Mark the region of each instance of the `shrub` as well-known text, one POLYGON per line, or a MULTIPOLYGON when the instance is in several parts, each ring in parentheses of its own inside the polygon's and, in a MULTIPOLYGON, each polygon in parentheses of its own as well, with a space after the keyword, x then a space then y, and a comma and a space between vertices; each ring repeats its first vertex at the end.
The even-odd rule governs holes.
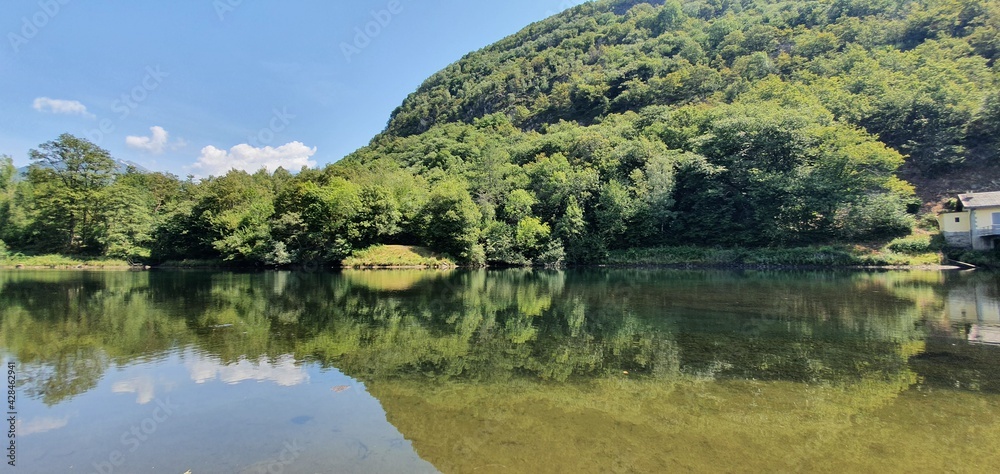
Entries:
POLYGON ((936 215, 932 213, 928 213, 919 217, 917 224, 918 228, 923 230, 934 231, 939 231, 939 224, 938 219, 936 215))
POLYGON ((535 263, 547 266, 552 266, 561 265, 565 259, 565 251, 561 242, 557 240, 554 240, 549 242, 546 249, 536 258, 535 263))
POLYGON ((485 250, 474 248, 479 239, 480 233, 479 224, 482 217, 481 212, 462 183, 455 181, 447 181, 438 184, 431 193, 421 212, 423 241, 433 250, 457 257, 468 263, 477 264, 485 262, 485 250))
POLYGON ((899 197, 888 194, 873 196, 868 196, 855 203, 844 206, 839 210, 836 220, 842 238, 849 240, 857 240, 891 238, 904 236, 911 232, 914 222, 913 217, 906 212, 906 204, 899 197))
POLYGON ((916 255, 936 251, 933 244, 932 239, 928 236, 910 236, 912 237, 898 238, 889 243, 888 248, 890 251, 909 255, 916 255))

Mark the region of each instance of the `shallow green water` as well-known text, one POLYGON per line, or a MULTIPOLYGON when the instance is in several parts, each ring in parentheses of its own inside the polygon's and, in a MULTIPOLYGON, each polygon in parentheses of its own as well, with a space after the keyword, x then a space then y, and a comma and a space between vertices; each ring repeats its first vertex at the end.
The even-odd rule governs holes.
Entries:
POLYGON ((994 472, 1000 458, 1000 282, 996 274, 948 272, 743 272, 609 269, 577 271, 418 271, 318 273, 113 272, 109 273, 0 271, 0 353, 17 368, 17 472, 439 472, 994 472))

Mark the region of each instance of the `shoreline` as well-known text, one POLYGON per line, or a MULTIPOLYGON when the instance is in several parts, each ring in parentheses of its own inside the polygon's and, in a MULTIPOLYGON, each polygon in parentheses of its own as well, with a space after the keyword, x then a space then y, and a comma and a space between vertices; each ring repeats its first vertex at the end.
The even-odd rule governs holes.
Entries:
POLYGON ((877 250, 873 247, 837 246, 744 249, 740 248, 664 247, 626 249, 609 252, 601 261, 588 264, 522 265, 470 263, 460 264, 450 257, 435 253, 424 247, 397 245, 378 245, 359 251, 338 262, 307 262, 277 266, 211 259, 188 259, 164 261, 155 265, 115 259, 77 258, 62 255, 10 256, 0 259, 0 270, 126 271, 173 270, 210 270, 252 272, 275 271, 322 272, 388 270, 429 270, 531 268, 585 269, 592 268, 648 268, 704 270, 772 270, 924 271, 951 271, 967 269, 995 269, 999 267, 993 255, 961 253, 940 249, 915 253, 895 252, 888 248, 877 250))
POLYGON ((0 270, 72 270, 93 271, 97 270, 120 271, 144 271, 153 269, 154 267, 146 266, 138 267, 123 265, 49 265, 6 265, 0 265, 0 270))
POLYGON ((685 270, 729 270, 733 271, 746 270, 775 271, 820 270, 881 271, 956 271, 982 269, 977 267, 969 268, 956 265, 824 265, 766 264, 717 264, 711 263, 661 264, 635 263, 633 264, 604 264, 557 266, 525 266, 521 267, 505 266, 466 266, 458 265, 441 267, 423 266, 382 266, 344 267, 332 266, 320 269, 309 269, 302 267, 249 268, 244 266, 232 266, 214 265, 181 267, 175 266, 125 266, 101 265, 0 265, 0 271, 14 271, 18 270, 39 271, 49 270, 66 271, 155 271, 203 270, 263 272, 274 271, 310 272, 421 270, 435 271, 448 270, 471 269, 501 270, 506 269, 552 269, 556 270, 575 269, 662 269, 685 270))

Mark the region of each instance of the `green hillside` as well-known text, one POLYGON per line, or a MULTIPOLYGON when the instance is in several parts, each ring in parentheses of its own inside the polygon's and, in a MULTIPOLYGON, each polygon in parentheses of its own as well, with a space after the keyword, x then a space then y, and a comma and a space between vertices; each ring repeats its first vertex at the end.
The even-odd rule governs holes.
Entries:
POLYGON ((375 244, 421 245, 471 263, 598 263, 616 250, 662 246, 775 247, 887 241, 910 233, 922 201, 901 175, 918 183, 997 166, 1000 147, 1000 65, 1000 0, 639 1, 590 1, 537 24, 465 57, 431 77, 392 114, 385 131, 364 148, 322 170, 249 174, 238 172, 196 183, 148 173, 107 179, 107 208, 144 216, 125 224, 91 211, 91 223, 59 218, 74 209, 52 209, 51 169, 32 172, 21 192, 10 191, 1 238, 12 248, 166 259, 215 258, 250 264, 333 262, 375 244))
POLYGON ((562 119, 588 125, 631 111, 659 117, 667 111, 653 106, 717 105, 778 99, 791 108, 819 105, 835 119, 862 128, 910 158, 911 165, 923 170, 935 170, 964 161, 967 155, 995 159, 995 142, 983 138, 995 136, 1000 99, 993 64, 999 48, 1000 3, 985 1, 717 1, 591 2, 539 23, 463 59, 431 77, 395 111, 385 134, 391 138, 421 134, 442 123, 471 122, 492 113, 504 113, 520 130, 539 130, 562 119), (779 79, 787 87, 760 87, 768 78, 779 79))
POLYGON ((462 176, 487 220, 485 244, 503 243, 525 216, 506 212, 511 200, 528 199, 533 216, 549 226, 574 258, 597 254, 608 248, 690 244, 761 246, 878 239, 906 233, 912 225, 905 211, 918 207, 911 187, 895 178, 900 172, 924 179, 997 161, 1000 94, 994 61, 999 46, 999 2, 786 1, 678 2, 601 1, 588 3, 531 26, 487 48, 471 54, 431 77, 394 112, 385 132, 347 160, 355 165, 387 160, 425 176, 462 176), (574 239, 566 223, 579 214, 585 224, 574 239))

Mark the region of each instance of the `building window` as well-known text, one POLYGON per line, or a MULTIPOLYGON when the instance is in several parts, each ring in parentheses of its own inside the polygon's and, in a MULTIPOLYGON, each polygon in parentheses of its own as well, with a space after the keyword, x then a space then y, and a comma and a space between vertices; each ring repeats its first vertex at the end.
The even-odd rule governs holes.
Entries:
POLYGON ((961 222, 961 218, 960 217, 956 217, 955 220, 956 223, 960 223, 961 222))

